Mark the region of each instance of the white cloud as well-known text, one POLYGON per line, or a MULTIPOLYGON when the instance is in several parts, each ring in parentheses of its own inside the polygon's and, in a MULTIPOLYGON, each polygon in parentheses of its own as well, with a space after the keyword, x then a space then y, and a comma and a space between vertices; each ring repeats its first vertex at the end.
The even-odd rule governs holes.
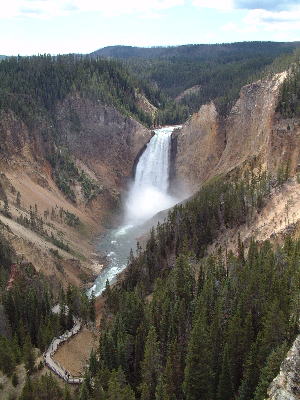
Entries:
POLYGON ((300 30, 300 5, 293 8, 293 11, 270 11, 262 9, 257 9, 249 10, 244 18, 239 23, 235 22, 230 22, 222 26, 221 30, 228 32, 234 32, 242 34, 254 32, 267 33, 272 35, 271 40, 288 41, 292 41, 299 40, 300 30))
POLYGON ((7 18, 23 16, 24 17, 52 17, 71 14, 75 12, 97 12, 108 16, 112 16, 128 14, 149 15, 155 15, 159 12, 184 4, 186 0, 128 0, 124 1, 120 0, 11 0, 0 6, 0 18, 7 18))
POLYGON ((262 9, 272 11, 277 11, 288 10, 299 4, 299 0, 279 0, 281 1, 275 0, 234 0, 235 8, 242 9, 246 9, 250 10, 257 9, 262 9))
POLYGON ((238 31, 239 27, 236 23, 232 22, 230 22, 226 24, 221 27, 221 30, 228 32, 234 31, 238 31))
POLYGON ((207 8, 221 10, 230 10, 234 8, 234 1, 232 0, 193 0, 192 3, 194 6, 202 8, 207 8))
POLYGON ((279 12, 263 10, 262 9, 250 10, 244 19, 244 23, 248 26, 255 26, 261 30, 265 31, 276 32, 291 32, 300 30, 300 7, 296 6, 293 11, 279 11, 279 12))

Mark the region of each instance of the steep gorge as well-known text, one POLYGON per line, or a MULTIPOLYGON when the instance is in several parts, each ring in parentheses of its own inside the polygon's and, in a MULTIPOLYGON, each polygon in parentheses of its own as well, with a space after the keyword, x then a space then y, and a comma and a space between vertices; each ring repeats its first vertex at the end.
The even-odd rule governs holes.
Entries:
MULTIPOLYGON (((0 220, 8 225, 1 228, 19 253, 57 283, 80 285, 90 277, 89 265, 93 246, 89 242, 100 229, 115 222, 107 219, 112 213, 117 214, 120 194, 130 175, 134 161, 151 136, 151 132, 130 117, 126 117, 113 107, 72 92, 56 105, 53 119, 41 118, 35 126, 29 127, 11 111, 2 112, 0 137, 4 138, 1 149, 1 186, 3 214, 0 220), (18 222, 21 213, 37 225, 41 216, 49 234, 47 240, 18 222), (69 245, 70 249, 61 248, 50 241, 50 233, 69 245), (65 168, 72 174, 70 180, 66 181, 65 168), (55 141, 49 139, 59 132, 55 141), (91 196, 86 198, 86 189, 91 196)), ((244 256, 241 251, 235 260, 231 255, 232 268, 228 275, 226 256, 208 260, 207 276, 196 283, 195 277, 203 272, 201 265, 205 247, 219 232, 212 254, 220 246, 236 252, 243 227, 244 217, 241 212, 236 216, 232 204, 239 195, 231 197, 231 187, 216 179, 217 184, 200 193, 186 208, 180 206, 172 212, 168 221, 152 232, 144 253, 140 250, 126 272, 123 286, 113 288, 113 297, 106 293, 107 330, 111 323, 118 335, 103 335, 102 339, 107 351, 99 354, 110 370, 122 366, 131 385, 138 383, 140 377, 132 374, 134 358, 136 369, 141 364, 144 342, 157 342, 148 318, 160 334, 157 339, 164 351, 164 361, 169 358, 165 373, 170 373, 172 366, 182 368, 187 346, 176 347, 179 339, 188 345, 188 330, 205 321, 191 318, 196 302, 196 284, 200 293, 205 281, 207 302, 214 302, 223 282, 230 278, 234 287, 240 272, 240 283, 256 281, 251 271, 260 271, 260 260, 264 259, 268 245, 259 251, 252 242, 254 257, 249 256, 247 269, 244 256), (235 242, 231 248, 227 245, 225 234, 232 227, 235 242), (175 338, 174 345, 175 352, 167 353, 169 336, 175 338), (197 252, 198 261, 188 255, 190 250, 197 252), (136 352, 132 343, 141 343, 141 350, 136 352), (174 255, 182 255, 175 267, 174 255), (229 213, 225 215, 223 204, 228 205, 229 213), (119 312, 115 322, 113 315, 117 308, 119 312), (174 353, 182 361, 173 360, 174 353), (146 303, 141 297, 148 294, 146 303), (239 263, 242 267, 237 274, 239 263), (115 359, 109 354, 117 354, 115 359), (220 236, 225 239, 221 244, 220 236)), ((173 158, 176 185, 190 194, 219 174, 228 178, 235 174, 239 177, 247 169, 255 171, 266 170, 275 175, 280 167, 290 161, 292 175, 296 171, 298 160, 299 123, 296 119, 284 120, 276 111, 280 83, 285 75, 279 75, 273 79, 248 85, 242 89, 240 98, 225 119, 219 115, 213 103, 204 106, 175 135, 174 141, 177 145, 177 154, 173 158)), ((214 334, 219 323, 226 325, 237 310, 240 298, 245 300, 245 311, 249 304, 238 286, 237 295, 223 308, 222 298, 218 307, 208 307, 209 312, 220 310, 211 329, 214 334)), ((269 207, 259 207, 260 216, 266 217, 281 194, 281 219, 285 211, 285 191, 296 195, 300 192, 298 183, 295 179, 278 188, 278 193, 268 193, 269 207)), ((254 312, 236 331, 237 338, 248 329, 249 344, 253 325, 263 325, 260 308, 265 301, 256 301, 251 291, 249 301, 254 312)), ((203 396, 208 396, 207 383, 211 378, 205 365, 203 396)), ((260 283, 268 282, 274 271, 281 271, 276 265, 273 271, 265 271, 260 283)), ((183 367, 174 385, 181 394, 183 367)), ((195 336, 200 334, 200 343, 205 343, 206 333, 194 328, 195 336)), ((201 367, 208 351, 199 345, 202 352, 201 367)), ((247 212, 256 206, 258 202, 254 201, 245 207, 247 212)), ((151 391, 158 390, 165 384, 156 382, 151 391)), ((258 179, 253 191, 259 194, 260 184, 258 179)), ((265 287, 261 286, 260 294, 263 298, 265 287)), ((228 290, 228 300, 235 290, 228 290)), ((235 346, 231 346, 231 357, 235 352, 235 346)), ((191 376, 197 368, 190 367, 191 376)), ((228 365, 219 361, 220 368, 228 365)), ((275 302, 274 315, 279 305, 275 302)), ((154 372, 159 368, 153 362, 154 372)), ((282 231, 289 225, 284 222, 282 231)), ((250 348, 247 344, 244 357, 250 348)), ((144 385, 143 390, 146 399, 147 393, 144 385)), ((151 363, 145 362, 147 370, 151 363)), ((274 290, 280 290, 276 284, 274 290)))
POLYGON ((77 92, 68 96, 56 106, 55 113, 51 120, 42 116, 32 127, 28 127, 25 122, 12 111, 1 111, 0 126, 1 147, 0 152, 1 186, 6 194, 0 199, 4 208, 4 196, 8 198, 9 211, 15 220, 21 215, 30 218, 30 209, 37 208, 37 217, 43 218, 47 231, 60 239, 72 249, 71 254, 45 240, 35 233, 2 215, 1 222, 8 225, 11 232, 6 232, 21 257, 33 263, 36 268, 58 283, 79 285, 99 272, 99 264, 91 240, 106 227, 115 223, 112 214, 117 218, 121 194, 131 174, 134 161, 140 150, 151 138, 151 132, 134 119, 123 115, 113 107, 84 97, 77 92), (72 186, 76 198, 73 202, 59 189, 55 174, 61 172, 61 164, 56 172, 49 158, 50 154, 65 151, 65 148, 76 168, 85 179, 82 183, 74 178, 72 186), (83 186, 85 182, 96 187, 97 191, 88 198, 84 195, 83 186), (78 217, 80 222, 77 227, 65 222, 62 213, 71 213, 64 215, 78 217), (56 266, 58 262, 63 265, 64 273, 58 270, 56 266), (58 260, 53 250, 57 251, 64 259, 58 260), (15 204, 18 191, 20 195, 20 205, 15 204), (52 137, 59 135, 55 143, 52 137))

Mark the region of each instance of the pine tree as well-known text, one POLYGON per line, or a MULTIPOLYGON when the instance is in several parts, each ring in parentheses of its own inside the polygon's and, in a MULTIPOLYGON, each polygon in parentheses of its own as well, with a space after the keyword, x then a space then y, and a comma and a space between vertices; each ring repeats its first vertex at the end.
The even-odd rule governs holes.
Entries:
POLYGON ((254 391, 258 381, 259 372, 258 368, 257 353, 257 342, 252 345, 247 357, 247 358, 243 367, 243 378, 239 389, 238 400, 251 400, 253 396, 254 391))
POLYGON ((157 387, 156 386, 155 400, 170 400, 170 398, 167 392, 166 383, 164 378, 162 374, 161 377, 159 379, 157 387))
POLYGON ((20 363, 22 356, 20 347, 18 342, 18 338, 15 332, 12 343, 12 347, 16 363, 20 363))
POLYGON ((186 361, 185 374, 183 386, 186 400, 207 400, 211 399, 211 378, 212 380, 211 363, 210 344, 204 312, 202 310, 200 314, 196 319, 189 339, 186 361))
POLYGON ((84 382, 81 387, 80 390, 79 400, 89 400, 90 398, 89 392, 87 386, 85 382, 84 382))
POLYGON ((103 295, 106 299, 106 306, 108 307, 109 311, 114 311, 115 309, 116 304, 115 304, 113 292, 110 286, 109 280, 107 278, 105 286, 105 291, 104 289, 103 295))
POLYGON ((242 369, 244 361, 243 343, 242 328, 242 320, 238 309, 234 314, 230 320, 228 324, 227 338, 228 350, 228 364, 229 364, 231 380, 234 393, 238 390, 242 375, 242 369))
POLYGON ((94 291, 92 291, 91 297, 89 301, 89 318, 91 322, 95 323, 96 317, 96 312, 95 305, 96 299, 94 291))
POLYGON ((218 400, 231 400, 234 398, 234 394, 231 379, 229 365, 228 349, 228 345, 226 344, 224 349, 223 356, 222 368, 218 386, 217 396, 218 400))
POLYGON ((64 389, 63 400, 72 400, 72 397, 69 389, 67 385, 65 385, 64 389))
POLYGON ((164 373, 164 389, 169 399, 174 398, 178 399, 183 397, 182 391, 183 373, 183 359, 182 361, 184 349, 176 341, 171 343, 166 362, 164 373))
POLYGON ((277 299, 270 304, 264 319, 263 326, 260 337, 261 342, 259 351, 258 356, 258 361, 261 366, 265 363, 266 358, 274 348, 284 341, 287 337, 287 332, 288 322, 286 316, 280 308, 279 302, 277 299))
POLYGON ((22 393, 20 397, 20 400, 33 400, 33 386, 32 382, 31 377, 27 375, 24 387, 23 388, 22 393))
POLYGON ((0 337, 0 368, 6 375, 11 376, 15 369, 16 365, 15 356, 10 345, 9 341, 5 338, 1 338, 1 335, 0 337))
POLYGON ((16 205, 19 209, 21 206, 21 195, 19 191, 17 192, 16 201, 16 205))
POLYGON ((25 367, 28 373, 30 374, 33 372, 35 364, 35 362, 33 350, 31 342, 30 337, 27 335, 25 340, 23 352, 24 356, 25 367))
POLYGON ((12 384, 15 388, 17 386, 19 382, 18 377, 15 372, 14 374, 13 372, 12 379, 12 384))
POLYGON ((265 365, 261 371, 259 381, 255 391, 254 400, 261 400, 265 399, 267 394, 267 390, 271 382, 279 371, 280 365, 282 361, 288 350, 288 346, 285 341, 283 344, 274 349, 267 359, 265 365))
POLYGON ((90 352, 89 367, 89 371, 92 376, 95 376, 97 372, 99 364, 98 366, 98 363, 96 353, 92 348, 91 354, 90 352))
POLYGON ((120 367, 117 371, 112 371, 110 379, 109 378, 108 389, 106 395, 107 400, 135 400, 135 396, 134 393, 130 387, 126 383, 125 377, 124 373, 120 367))
POLYGON ((151 400, 155 398, 155 394, 156 388, 161 371, 161 363, 159 345, 155 329, 153 326, 151 326, 148 333, 145 345, 144 356, 141 369, 142 381, 141 400, 151 400))

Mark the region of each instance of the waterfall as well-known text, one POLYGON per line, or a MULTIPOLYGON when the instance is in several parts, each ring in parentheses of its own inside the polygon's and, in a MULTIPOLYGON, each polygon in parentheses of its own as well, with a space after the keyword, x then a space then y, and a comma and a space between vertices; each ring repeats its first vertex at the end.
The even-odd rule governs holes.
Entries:
POLYGON ((148 144, 146 149, 140 158, 137 165, 134 182, 129 193, 126 203, 126 213, 125 217, 126 223, 135 225, 143 222, 150 218, 158 212, 168 208, 175 204, 175 199, 168 194, 169 182, 170 151, 171 143, 171 135, 174 127, 167 127, 155 131, 155 134, 148 144))
POLYGON ((148 144, 137 165, 135 177, 134 189, 140 188, 146 185, 150 185, 157 188, 163 192, 167 192, 169 180, 169 167, 170 147, 171 131, 166 132, 159 130, 154 136, 148 144))
POLYGON ((100 274, 95 281, 94 285, 88 292, 89 296, 93 291, 97 297, 104 291, 106 281, 114 282, 118 274, 126 267, 130 249, 135 249, 137 238, 145 234, 150 226, 145 227, 143 223, 159 212, 172 206, 176 203, 176 199, 168 194, 169 184, 170 151, 171 143, 171 134, 175 127, 166 127, 155 131, 155 135, 153 136, 139 160, 136 169, 135 177, 128 194, 125 204, 125 213, 123 225, 116 229, 109 231, 102 238, 97 247, 101 254, 106 254, 108 265, 100 274))

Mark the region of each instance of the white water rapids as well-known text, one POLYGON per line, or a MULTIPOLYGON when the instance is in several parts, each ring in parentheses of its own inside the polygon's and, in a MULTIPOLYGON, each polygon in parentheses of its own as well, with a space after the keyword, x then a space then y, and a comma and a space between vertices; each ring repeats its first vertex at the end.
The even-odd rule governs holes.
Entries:
POLYGON ((135 179, 129 191, 125 204, 124 222, 122 226, 107 233, 100 241, 97 249, 102 253, 106 254, 108 259, 108 265, 99 275, 89 293, 94 292, 96 296, 100 295, 105 288, 106 281, 113 282, 118 274, 126 267, 129 254, 131 248, 135 249, 137 238, 143 234, 148 229, 143 224, 160 211, 168 209, 178 201, 168 193, 169 181, 171 135, 173 130, 179 126, 173 126, 155 130, 155 135, 153 136, 139 160, 136 168, 135 179))

